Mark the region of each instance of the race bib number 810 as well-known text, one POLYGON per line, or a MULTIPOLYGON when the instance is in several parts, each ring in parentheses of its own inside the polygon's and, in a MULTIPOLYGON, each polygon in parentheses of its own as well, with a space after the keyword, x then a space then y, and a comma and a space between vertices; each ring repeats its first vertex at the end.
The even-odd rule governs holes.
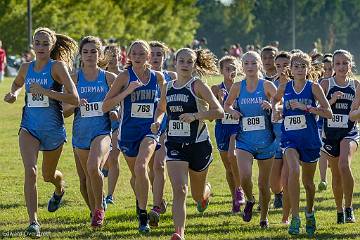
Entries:
POLYGON ((42 95, 44 94, 39 94, 27 93, 27 106, 30 107, 49 107, 49 100, 48 96, 42 95))
POLYGON ((131 108, 131 117, 142 118, 153 118, 154 106, 154 104, 152 103, 132 103, 131 108))
POLYGON ((80 107, 81 117, 86 117, 84 118, 91 117, 103 116, 103 113, 102 108, 103 102, 92 102, 80 107))
POLYGON ((306 120, 305 115, 294 115, 292 116, 286 116, 284 122, 284 127, 286 131, 299 130, 307 128, 306 120))

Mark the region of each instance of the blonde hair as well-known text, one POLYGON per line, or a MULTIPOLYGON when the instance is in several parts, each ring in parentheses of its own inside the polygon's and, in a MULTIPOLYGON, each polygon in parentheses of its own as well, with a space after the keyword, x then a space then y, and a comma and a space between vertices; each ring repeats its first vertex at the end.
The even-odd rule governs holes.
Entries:
POLYGON ((295 61, 297 61, 304 62, 308 69, 308 73, 306 77, 306 78, 311 80, 315 82, 319 80, 320 79, 322 75, 322 71, 321 69, 317 69, 313 66, 311 64, 311 58, 308 54, 301 52, 297 52, 293 54, 292 55, 290 61, 290 66, 292 67, 295 61))
POLYGON ((248 51, 241 57, 242 67, 244 64, 245 59, 249 56, 251 56, 255 57, 256 61, 257 62, 259 67, 258 72, 259 79, 260 78, 264 77, 263 76, 262 71, 263 73, 263 66, 260 54, 255 51, 248 51))
POLYGON ((242 72, 242 68, 240 63, 236 57, 228 55, 227 55, 223 57, 219 60, 219 66, 220 72, 222 72, 224 65, 227 62, 233 62, 236 69, 239 73, 243 74, 242 72))
POLYGON ((56 32, 48 28, 44 27, 40 27, 35 30, 33 35, 33 39, 34 41, 35 36, 40 33, 44 33, 50 36, 50 39, 53 46, 54 46, 50 54, 50 58, 54 60, 57 60, 65 62, 65 63, 69 69, 71 69, 75 55, 76 52, 78 48, 76 41, 74 40, 70 37, 66 35, 56 33, 56 32))
POLYGON ((149 44, 150 47, 157 47, 161 48, 162 51, 164 56, 166 56, 166 55, 170 50, 166 44, 162 42, 158 41, 151 41, 149 44))
MULTIPOLYGON (((149 43, 147 41, 143 40, 134 40, 130 45, 128 49, 127 56, 130 56, 132 49, 136 44, 138 44, 144 47, 145 51, 149 54, 151 53, 151 49, 149 43)), ((132 63, 130 59, 128 59, 128 60, 125 67, 127 70, 127 68, 132 66, 132 63)), ((145 63, 146 67, 150 68, 151 67, 149 63, 145 63)))
POLYGON ((179 54, 183 52, 188 52, 192 55, 195 60, 195 65, 196 73, 200 75, 201 76, 208 75, 212 75, 219 74, 219 72, 216 63, 217 59, 213 53, 208 49, 199 49, 195 50, 188 48, 180 48, 175 54, 175 61, 176 61, 179 54))

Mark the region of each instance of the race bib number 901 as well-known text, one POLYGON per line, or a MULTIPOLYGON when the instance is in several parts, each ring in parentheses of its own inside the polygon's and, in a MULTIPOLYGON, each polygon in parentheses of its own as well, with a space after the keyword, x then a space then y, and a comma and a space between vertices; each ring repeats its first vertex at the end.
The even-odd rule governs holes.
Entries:
POLYGON ((154 106, 154 104, 152 103, 132 103, 131 108, 131 117, 142 118, 153 118, 154 106))
POLYGON ((49 100, 48 96, 42 95, 44 94, 39 94, 27 93, 27 106, 30 107, 49 107, 49 100))
POLYGON ((246 117, 242 118, 243 131, 247 131, 264 130, 265 128, 265 120, 264 116, 255 116, 253 117, 246 117))
POLYGON ((90 117, 94 117, 103 116, 103 113, 102 108, 103 102, 92 102, 80 107, 81 117, 86 117, 84 118, 90 117))
POLYGON ((349 116, 347 115, 337 114, 333 114, 333 115, 332 119, 328 119, 327 122, 328 127, 335 128, 348 128, 348 124, 349 116))
POLYGON ((177 120, 170 120, 169 122, 168 135, 171 136, 190 136, 190 124, 188 123, 177 120))
POLYGON ((292 116, 286 116, 284 122, 284 127, 286 131, 299 130, 307 128, 307 125, 305 115, 294 115, 292 116))

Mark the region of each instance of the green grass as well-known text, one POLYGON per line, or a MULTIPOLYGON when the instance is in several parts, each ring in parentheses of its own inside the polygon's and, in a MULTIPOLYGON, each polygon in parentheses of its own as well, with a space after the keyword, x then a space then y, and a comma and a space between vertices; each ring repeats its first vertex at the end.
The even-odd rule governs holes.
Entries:
MULTIPOLYGON (((94 231, 89 227, 90 223, 89 212, 79 192, 79 181, 77 175, 71 147, 71 119, 67 119, 66 124, 69 142, 65 145, 58 168, 64 173, 66 182, 66 194, 63 206, 55 213, 47 213, 47 202, 54 189, 52 185, 43 182, 41 175, 41 153, 39 157, 38 171, 39 213, 39 218, 44 236, 43 238, 60 239, 169 239, 173 231, 173 227, 170 206, 166 214, 162 216, 160 226, 153 229, 147 237, 138 234, 135 212, 135 200, 129 184, 130 174, 123 157, 120 158, 121 171, 116 193, 116 204, 109 207, 106 213, 106 219, 105 226, 100 230, 94 231)), ((259 222, 259 213, 255 212, 252 222, 248 223, 243 222, 240 216, 231 214, 231 196, 226 181, 224 168, 215 147, 215 142, 213 138, 213 125, 209 124, 213 141, 215 159, 209 170, 209 180, 213 187, 213 196, 208 209, 203 215, 198 213, 189 194, 187 201, 186 239, 288 239, 287 228, 280 224, 282 211, 271 209, 269 214, 270 228, 262 231, 258 226, 259 222)), ((23 193, 23 180, 24 172, 18 146, 18 131, 23 103, 23 92, 17 102, 11 105, 0 100, 0 170, 0 238, 6 238, 12 235, 16 239, 23 237, 24 230, 28 224, 28 220, 23 193)), ((359 224, 336 225, 336 211, 330 185, 328 190, 321 193, 317 192, 315 204, 318 228, 317 239, 349 239, 360 238, 360 229, 359 224)), ((356 183, 360 182, 360 159, 358 153, 353 161, 353 171, 356 183)), ((2 100, 5 93, 9 90, 12 79, 8 78, 0 85, 0 95, 2 100)), ((355 209, 360 208, 360 196, 359 185, 355 184, 354 205, 355 209)), ((170 203, 172 198, 170 185, 167 180, 165 193, 165 197, 170 203)), ((255 192, 257 196, 257 164, 254 164, 254 171, 253 176, 255 192)), ((305 206, 305 199, 304 189, 301 187, 301 208, 305 206)), ((219 82, 219 78, 210 78, 208 83, 219 82)), ((315 183, 317 187, 319 180, 317 171, 315 183)), ((301 214, 302 222, 303 228, 305 223, 303 214, 301 214)), ((152 203, 151 195, 148 203, 152 203)), ((298 238, 306 238, 304 234, 298 238)))

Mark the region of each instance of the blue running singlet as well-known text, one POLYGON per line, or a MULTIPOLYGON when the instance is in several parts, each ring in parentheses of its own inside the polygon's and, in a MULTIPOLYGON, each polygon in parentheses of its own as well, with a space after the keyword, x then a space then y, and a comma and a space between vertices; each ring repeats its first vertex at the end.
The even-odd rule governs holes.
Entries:
MULTIPOLYGON (((217 145, 218 150, 221 151, 228 151, 229 148, 230 138, 232 135, 237 134, 240 129, 239 120, 236 120, 232 118, 231 114, 225 113, 225 115, 222 119, 218 119, 216 120, 215 129, 215 137, 217 145)), ((223 106, 228 96, 229 92, 224 83, 223 81, 219 86, 225 93, 223 101, 221 104, 223 106)), ((237 106, 235 106, 235 109, 237 109, 237 106)))
POLYGON ((111 124, 108 113, 103 113, 102 108, 103 101, 106 95, 109 90, 108 84, 106 80, 106 75, 105 71, 100 69, 98 73, 97 79, 92 81, 87 80, 84 75, 81 69, 78 74, 77 84, 77 88, 79 95, 80 99, 87 99, 88 104, 75 108, 73 127, 73 145, 75 148, 86 149, 90 149, 91 141, 98 136, 110 134, 111 124))
POLYGON ((31 62, 28 69, 25 79, 25 105, 23 109, 21 124, 21 128, 36 130, 57 130, 64 127, 64 122, 61 102, 50 98, 41 94, 34 94, 30 93, 30 87, 32 83, 36 83, 40 85, 44 88, 59 92, 62 92, 62 85, 52 79, 51 71, 54 61, 50 60, 44 67, 41 71, 37 72, 34 69, 35 65, 35 61, 31 62))
POLYGON ((284 120, 282 126, 282 136, 281 143, 283 148, 287 148, 289 147, 297 149, 320 149, 321 145, 320 137, 319 137, 317 124, 315 115, 311 113, 298 109, 292 109, 289 103, 297 101, 306 105, 311 105, 312 107, 316 107, 316 104, 312 90, 313 81, 307 80, 303 88, 299 93, 295 91, 293 84, 294 84, 294 79, 293 81, 288 82, 285 88, 284 94, 283 115, 284 120))
POLYGON ((242 116, 240 120, 240 130, 237 136, 237 141, 242 142, 257 148, 265 148, 272 144, 274 140, 271 123, 271 112, 266 110, 262 110, 261 103, 267 99, 264 88, 264 84, 265 80, 259 79, 256 89, 252 92, 248 92, 246 85, 246 80, 241 81, 240 91, 239 95, 237 99, 237 105, 242 116))
MULTIPOLYGON (((132 142, 141 141, 146 134, 151 134, 151 130, 150 127, 154 120, 154 115, 159 99, 159 95, 160 90, 157 79, 155 71, 150 70, 150 76, 147 83, 141 86, 136 89, 121 102, 120 115, 121 116, 119 128, 119 134, 118 136, 119 142, 132 142)), ((129 79, 129 83, 133 81, 137 81, 139 79, 130 66, 128 69, 129 79)))

